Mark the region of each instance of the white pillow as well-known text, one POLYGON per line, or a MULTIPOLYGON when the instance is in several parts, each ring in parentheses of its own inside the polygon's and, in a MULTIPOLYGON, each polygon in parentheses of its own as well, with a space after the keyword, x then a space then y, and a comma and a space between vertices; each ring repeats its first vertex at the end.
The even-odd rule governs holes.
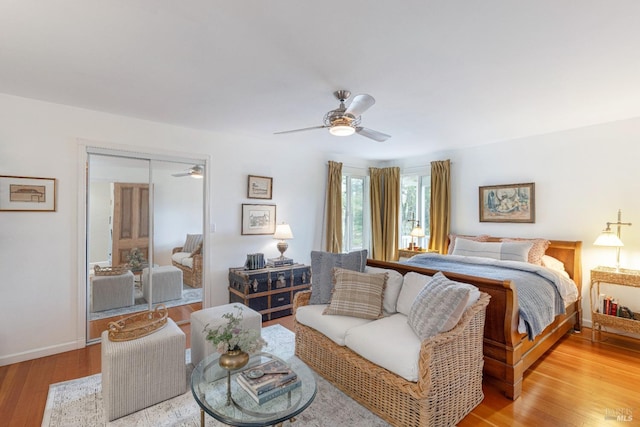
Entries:
POLYGON ((499 260, 509 260, 514 261, 527 262, 529 251, 533 244, 530 242, 478 242, 462 238, 458 238, 455 245, 452 255, 481 257, 499 260))
POLYGON ((542 258, 542 265, 545 267, 561 272, 566 271, 563 262, 555 258, 548 255, 543 255, 542 258))
POLYGON ((396 308, 398 299, 403 283, 403 275, 400 273, 392 269, 386 269, 375 267, 365 266, 365 273, 388 273, 388 277, 383 296, 383 308, 386 314, 393 314, 397 312, 397 308, 396 308))
POLYGON ((425 285, 427 283, 431 280, 431 276, 421 274, 414 272, 410 272, 406 274, 405 273, 402 287, 397 301, 397 312, 401 313, 408 316, 415 298, 425 285))

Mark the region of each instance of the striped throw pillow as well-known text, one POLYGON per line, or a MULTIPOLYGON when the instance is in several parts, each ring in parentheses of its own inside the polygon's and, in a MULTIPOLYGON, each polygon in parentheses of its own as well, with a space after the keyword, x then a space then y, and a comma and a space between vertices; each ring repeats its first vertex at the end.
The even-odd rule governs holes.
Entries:
POLYGON ((471 286, 449 280, 439 271, 424 287, 415 299, 410 311, 408 318, 409 325, 420 339, 424 340, 435 336, 439 333, 448 331, 456 325, 462 316, 470 297, 471 286))

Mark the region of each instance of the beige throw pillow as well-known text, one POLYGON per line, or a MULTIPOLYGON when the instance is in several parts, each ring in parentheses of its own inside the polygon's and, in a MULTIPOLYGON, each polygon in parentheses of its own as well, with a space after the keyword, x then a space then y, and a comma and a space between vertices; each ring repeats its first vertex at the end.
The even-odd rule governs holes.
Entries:
POLYGON ((322 313, 326 315, 342 315, 367 319, 377 319, 383 316, 383 294, 388 277, 388 273, 369 274, 338 268, 333 268, 333 289, 329 305, 322 313))

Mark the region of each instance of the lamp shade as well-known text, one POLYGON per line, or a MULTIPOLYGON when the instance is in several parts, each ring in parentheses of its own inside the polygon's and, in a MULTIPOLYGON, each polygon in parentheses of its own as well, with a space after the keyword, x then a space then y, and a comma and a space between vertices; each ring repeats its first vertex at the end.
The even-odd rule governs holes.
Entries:
POLYGON ((276 225, 276 229, 275 232, 273 236, 274 239, 284 240, 293 239, 293 236, 292 231, 289 225, 289 224, 284 223, 276 225))
POLYGON ((425 235, 425 233, 421 226, 417 225, 419 226, 414 227, 410 234, 413 237, 424 237, 425 235))
POLYGON ((620 238, 614 233, 609 229, 605 229, 597 238, 594 243, 595 246, 619 247, 623 247, 624 245, 620 238))

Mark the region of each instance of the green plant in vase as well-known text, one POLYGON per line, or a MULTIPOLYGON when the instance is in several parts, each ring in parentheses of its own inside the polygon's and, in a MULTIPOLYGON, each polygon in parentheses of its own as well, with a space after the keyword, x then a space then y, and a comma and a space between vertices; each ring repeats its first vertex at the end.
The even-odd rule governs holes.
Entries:
POLYGON ((206 340, 210 341, 215 348, 217 352, 221 353, 220 364, 224 369, 238 369, 246 365, 249 359, 249 353, 253 353, 263 348, 266 343, 260 334, 260 332, 253 329, 243 329, 241 325, 243 316, 241 307, 237 307, 237 313, 225 313, 222 317, 227 319, 227 323, 221 325, 214 329, 210 329, 207 324, 204 329, 206 333, 206 340))
POLYGON ((144 255, 138 248, 133 248, 127 256, 127 264, 131 270, 141 270, 143 266, 146 262, 144 255))

